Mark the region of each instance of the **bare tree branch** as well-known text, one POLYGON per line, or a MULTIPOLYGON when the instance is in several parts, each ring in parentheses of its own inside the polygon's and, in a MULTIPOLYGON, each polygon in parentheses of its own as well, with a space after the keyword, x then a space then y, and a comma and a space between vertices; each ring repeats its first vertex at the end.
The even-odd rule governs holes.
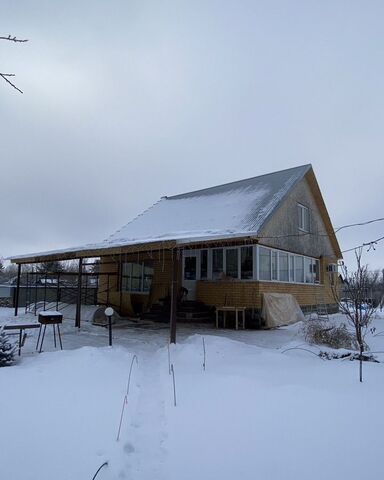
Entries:
POLYGON ((19 39, 15 36, 8 35, 7 37, 5 36, 0 36, 0 40, 4 40, 11 41, 17 43, 23 43, 28 42, 28 39, 19 39))
POLYGON ((0 77, 1 77, 16 90, 21 93, 23 94, 23 91, 17 87, 14 83, 10 81, 7 77, 12 77, 16 75, 14 74, 8 74, 0 73, 0 77))
MULTIPOLYGON (((15 75, 16 74, 2 73, 0 71, 0 77, 1 77, 10 85, 16 90, 21 93, 23 94, 23 91, 20 89, 11 81, 6 77, 14 77, 15 75)), ((20 39, 15 36, 7 35, 9 36, 0 36, 0 40, 11 41, 11 42, 20 43, 24 43, 28 41, 28 39, 20 39)))
POLYGON ((368 271, 367 265, 362 265, 361 259, 363 249, 359 248, 355 253, 357 268, 355 272, 349 273, 346 266, 342 265, 342 272, 344 279, 343 295, 347 298, 340 298, 340 287, 337 281, 332 284, 332 292, 335 300, 339 307, 339 311, 344 314, 353 328, 356 340, 359 346, 360 354, 360 382, 363 381, 362 369, 363 353, 368 347, 365 341, 365 337, 369 328, 375 309, 369 294, 371 283, 371 277, 368 271))

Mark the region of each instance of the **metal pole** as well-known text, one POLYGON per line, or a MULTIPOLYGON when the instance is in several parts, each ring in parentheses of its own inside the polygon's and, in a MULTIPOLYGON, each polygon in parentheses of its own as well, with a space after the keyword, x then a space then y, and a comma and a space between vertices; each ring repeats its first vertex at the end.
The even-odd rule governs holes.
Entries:
POLYGON ((118 282, 119 294, 119 313, 121 316, 122 312, 122 306, 123 290, 122 279, 123 271, 123 267, 122 254, 120 254, 119 268, 117 282, 118 282))
POLYGON ((171 259, 172 257, 172 270, 171 293, 171 297, 170 320, 170 343, 176 343, 176 332, 177 310, 177 291, 178 269, 178 264, 179 260, 176 250, 172 250, 171 259))
POLYGON ((76 313, 75 326, 79 328, 80 328, 81 318, 81 300, 82 280, 82 265, 83 259, 81 258, 79 259, 78 270, 78 279, 77 292, 76 313))
POLYGON ((87 301, 88 287, 88 275, 87 270, 86 268, 85 277, 85 287, 84 300, 84 304, 87 305, 87 301))
POLYGON ((25 314, 27 313, 29 304, 29 275, 27 271, 26 276, 26 285, 25 302, 25 314))
POLYGON ((38 274, 37 270, 36 270, 34 278, 35 278, 35 297, 34 310, 34 314, 36 317, 37 309, 37 288, 38 274))
POLYGON ((46 308, 46 296, 47 280, 47 273, 45 273, 44 288, 44 307, 43 309, 45 312, 46 308))
POLYGON ((109 335, 109 346, 112 346, 112 318, 109 314, 108 319, 109 335))
POLYGON ((20 289, 21 271, 21 264, 18 264, 17 281, 16 291, 15 298, 15 309, 14 316, 16 316, 18 315, 19 297, 20 289))
POLYGON ((59 298, 60 294, 60 273, 59 271, 57 277, 57 281, 56 298, 56 311, 58 311, 59 298))

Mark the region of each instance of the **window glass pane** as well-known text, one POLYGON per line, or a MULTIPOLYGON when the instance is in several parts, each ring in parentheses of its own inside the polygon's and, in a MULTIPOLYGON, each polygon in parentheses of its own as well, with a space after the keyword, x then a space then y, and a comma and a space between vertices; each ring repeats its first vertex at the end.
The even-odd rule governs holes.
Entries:
POLYGON ((138 278, 140 278, 142 274, 142 264, 133 263, 131 264, 132 268, 132 276, 138 278))
POLYGON ((233 278, 238 278, 238 249, 236 248, 234 249, 227 249, 226 252, 226 276, 233 278))
POLYGON ((125 291, 129 291, 130 289, 130 277, 126 276, 123 276, 122 279, 122 290, 125 291))
POLYGON ((202 279, 206 279, 208 275, 208 251, 206 250, 201 250, 200 253, 200 278, 202 279))
POLYGON ((308 208, 305 208, 304 211, 304 230, 307 232, 311 231, 310 230, 310 212, 308 208))
POLYGON ((135 292, 140 292, 141 290, 141 278, 139 277, 132 277, 131 282, 131 286, 130 291, 135 292))
POLYGON ((288 264, 288 253, 280 252, 279 252, 279 280, 282 281, 288 281, 289 279, 288 264))
POLYGON ((197 261, 196 256, 188 256, 184 258, 184 279, 187 280, 196 280, 197 265, 197 261))
POLYGON ((278 252, 277 251, 273 251, 271 252, 272 258, 272 278, 273 280, 277 280, 277 256, 278 252))
POLYGON ((129 263, 123 263, 122 268, 122 280, 121 278, 122 284, 122 290, 125 291, 129 291, 130 289, 130 282, 132 267, 132 263, 128 262, 129 263))
POLYGON ((310 231, 310 222, 309 209, 306 207, 302 205, 298 204, 298 213, 299 229, 308 232, 310 231))
POLYGON ((133 263, 123 263, 123 266, 122 271, 123 275, 129 275, 131 274, 132 264, 133 263))
POLYGON ((315 260, 315 281, 316 283, 320 283, 320 262, 319 260, 315 260))
POLYGON ((122 270, 122 290, 125 291, 136 292, 149 291, 151 284, 153 276, 153 268, 149 265, 145 265, 142 263, 136 263, 129 262, 123 263, 122 270))
POLYGON ((136 291, 141 291, 142 279, 142 264, 134 263, 132 263, 131 283, 131 287, 130 290, 133 291, 138 292, 136 291))
POLYGON ((259 247, 259 276, 260 280, 271 280, 271 250, 268 249, 263 247, 259 247))
POLYGON ((289 276, 289 280, 290 282, 294 282, 295 280, 294 274, 295 270, 295 257, 292 255, 290 255, 290 261, 289 276))
POLYGON ((247 247, 242 247, 241 250, 241 279, 252 279, 253 277, 253 248, 254 247, 251 246, 247 247))
POLYGON ((308 283, 313 283, 314 280, 313 277, 312 269, 313 271, 312 262, 313 264, 312 259, 305 257, 304 260, 305 278, 305 282, 308 283))
POLYGON ((154 271, 153 267, 152 267, 148 265, 144 265, 144 270, 143 287, 143 291, 146 292, 150 291, 150 289, 152 282, 154 271))
POLYGON ((217 279, 222 278, 223 268, 223 249, 214 249, 212 252, 212 275, 213 279, 217 279))
POLYGON ((295 256, 295 281, 298 282, 304 282, 304 258, 301 256, 295 256))

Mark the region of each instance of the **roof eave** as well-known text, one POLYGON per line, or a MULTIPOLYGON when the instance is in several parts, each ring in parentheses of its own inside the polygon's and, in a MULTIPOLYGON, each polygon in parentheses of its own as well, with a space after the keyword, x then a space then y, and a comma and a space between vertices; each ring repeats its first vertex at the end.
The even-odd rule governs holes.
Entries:
POLYGON ((83 249, 76 248, 76 249, 57 252, 52 251, 44 253, 38 253, 26 255, 9 257, 10 263, 21 264, 42 263, 50 261, 58 261, 73 260, 83 258, 90 258, 114 255, 120 255, 128 253, 132 253, 140 251, 173 248, 177 245, 175 240, 164 240, 164 241, 130 244, 124 245, 100 247, 95 248, 83 249))

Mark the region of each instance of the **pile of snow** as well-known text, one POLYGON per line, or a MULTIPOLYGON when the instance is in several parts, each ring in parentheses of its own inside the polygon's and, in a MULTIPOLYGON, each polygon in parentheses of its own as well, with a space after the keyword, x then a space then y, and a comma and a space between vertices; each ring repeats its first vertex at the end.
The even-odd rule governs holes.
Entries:
MULTIPOLYGON (((90 479, 101 464, 108 460, 108 466, 99 471, 98 480, 110 480, 120 478, 140 480, 253 480, 257 478, 276 480, 322 480, 328 478, 381 478, 384 469, 381 459, 382 406, 384 401, 383 363, 364 364, 364 384, 358 383, 358 362, 321 359, 302 350, 285 350, 296 345, 311 349, 300 336, 300 324, 268 332, 205 330, 206 366, 204 371, 203 335, 191 334, 191 329, 180 329, 180 342, 168 351, 175 372, 177 407, 173 407, 173 385, 168 363, 167 330, 114 330, 114 348, 104 347, 108 335, 105 329, 85 323, 80 332, 69 325, 64 328, 64 346, 73 350, 49 352, 38 355, 28 347, 16 366, 0 369, 2 392, 0 399, 0 461, 2 477, 14 480, 90 479), (133 365, 129 397, 123 416, 121 439, 116 439, 131 362, 134 354, 138 355, 138 365, 133 365), (79 348, 80 341, 93 345, 79 348)), ((376 332, 367 340, 373 350, 384 350, 384 318, 375 318, 376 332)))

